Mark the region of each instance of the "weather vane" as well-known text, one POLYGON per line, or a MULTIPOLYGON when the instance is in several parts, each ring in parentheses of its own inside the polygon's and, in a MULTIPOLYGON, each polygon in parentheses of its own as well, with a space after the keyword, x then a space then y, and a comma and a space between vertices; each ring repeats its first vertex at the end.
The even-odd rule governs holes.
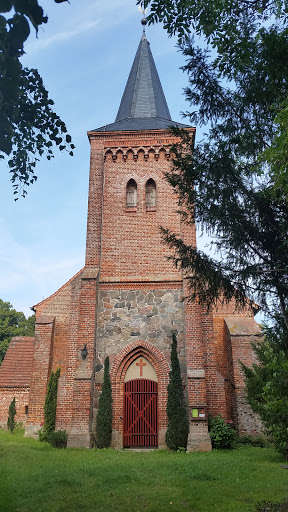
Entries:
POLYGON ((148 8, 143 9, 141 6, 138 6, 138 11, 142 13, 144 18, 145 18, 145 16, 148 10, 148 8))

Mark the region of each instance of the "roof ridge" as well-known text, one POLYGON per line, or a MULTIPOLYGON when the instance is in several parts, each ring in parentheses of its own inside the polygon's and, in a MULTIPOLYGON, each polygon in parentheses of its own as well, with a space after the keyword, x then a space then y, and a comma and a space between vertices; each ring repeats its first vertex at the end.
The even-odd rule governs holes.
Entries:
POLYGON ((52 294, 41 301, 32 306, 30 309, 35 310, 36 307, 46 302, 51 299, 60 291, 67 285, 71 282, 83 271, 85 267, 82 267, 80 270, 67 281, 58 289, 52 294))

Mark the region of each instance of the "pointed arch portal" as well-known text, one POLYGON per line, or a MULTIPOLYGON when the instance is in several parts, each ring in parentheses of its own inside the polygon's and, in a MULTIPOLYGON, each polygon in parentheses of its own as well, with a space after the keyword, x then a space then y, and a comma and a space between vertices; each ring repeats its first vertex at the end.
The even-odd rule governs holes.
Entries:
POLYGON ((115 442, 113 446, 122 447, 165 447, 165 434, 167 426, 166 406, 167 400, 167 387, 169 380, 169 366, 163 354, 151 343, 147 341, 135 340, 122 349, 115 359, 110 371, 113 397, 113 429, 115 442))

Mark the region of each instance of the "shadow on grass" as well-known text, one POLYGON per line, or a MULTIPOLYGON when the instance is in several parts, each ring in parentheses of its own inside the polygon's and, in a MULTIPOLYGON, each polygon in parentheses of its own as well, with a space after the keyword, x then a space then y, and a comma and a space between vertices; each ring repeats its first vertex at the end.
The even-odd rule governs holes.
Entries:
POLYGON ((288 512, 288 501, 286 501, 279 503, 274 503, 266 501, 262 501, 264 502, 260 502, 257 504, 254 512, 288 512))

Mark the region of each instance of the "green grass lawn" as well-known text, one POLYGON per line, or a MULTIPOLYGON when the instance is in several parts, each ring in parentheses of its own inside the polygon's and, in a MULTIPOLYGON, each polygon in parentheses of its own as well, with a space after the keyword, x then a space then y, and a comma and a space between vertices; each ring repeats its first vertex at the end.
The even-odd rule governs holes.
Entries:
POLYGON ((215 451, 208 453, 196 453, 186 454, 161 451, 139 452, 105 450, 65 449, 56 449, 45 443, 23 437, 23 431, 17 430, 12 434, 6 431, 0 430, 0 512, 88 512, 92 511, 133 512, 176 512, 180 511, 203 512, 238 512, 253 511, 257 502, 265 500, 276 502, 288 497, 288 471, 279 466, 286 463, 272 448, 255 448, 243 446, 233 451, 215 451))

